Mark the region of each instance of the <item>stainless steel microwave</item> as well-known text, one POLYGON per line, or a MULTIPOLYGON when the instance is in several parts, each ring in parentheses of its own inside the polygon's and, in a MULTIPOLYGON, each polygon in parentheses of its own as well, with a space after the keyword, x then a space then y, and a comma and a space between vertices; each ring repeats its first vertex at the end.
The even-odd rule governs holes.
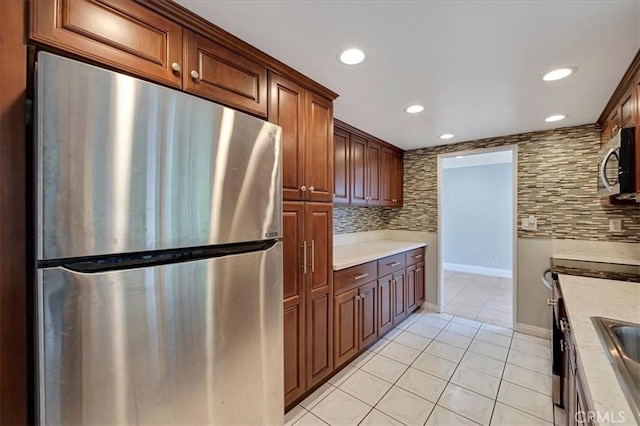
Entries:
POLYGON ((617 132, 612 138, 601 150, 598 167, 599 171, 598 184, 598 195, 602 197, 607 196, 614 196, 620 199, 634 199, 639 200, 638 196, 640 195, 635 193, 635 128, 624 128, 617 132))

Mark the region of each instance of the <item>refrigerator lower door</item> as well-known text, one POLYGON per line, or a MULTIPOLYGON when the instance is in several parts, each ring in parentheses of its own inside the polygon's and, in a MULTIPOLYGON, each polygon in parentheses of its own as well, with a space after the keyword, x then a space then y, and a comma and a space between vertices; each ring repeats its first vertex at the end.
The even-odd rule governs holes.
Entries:
POLYGON ((39 270, 39 306, 40 420, 43 425, 261 425, 283 423, 282 243, 278 243, 268 250, 238 255, 144 268, 84 274, 61 268, 39 270))

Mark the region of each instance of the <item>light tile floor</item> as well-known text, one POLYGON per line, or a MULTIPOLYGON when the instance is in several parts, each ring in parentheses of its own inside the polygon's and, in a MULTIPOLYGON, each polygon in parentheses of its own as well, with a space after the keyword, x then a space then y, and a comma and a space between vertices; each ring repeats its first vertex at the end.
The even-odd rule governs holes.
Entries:
POLYGON ((553 407, 551 397, 551 349, 549 340, 513 332, 509 329, 446 314, 418 311, 379 341, 292 410, 285 417, 286 425, 508 425, 564 425, 564 411, 553 407))
POLYGON ((444 312, 454 315, 508 328, 512 328, 513 283, 512 279, 444 270, 444 312))

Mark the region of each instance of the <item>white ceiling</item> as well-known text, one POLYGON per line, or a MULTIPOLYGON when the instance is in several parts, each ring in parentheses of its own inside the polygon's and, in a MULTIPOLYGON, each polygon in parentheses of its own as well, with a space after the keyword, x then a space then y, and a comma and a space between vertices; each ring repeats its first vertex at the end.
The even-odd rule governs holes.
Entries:
POLYGON ((408 149, 595 122, 640 46, 640 1, 523 1, 330 1, 268 1, 177 0, 180 4, 340 94, 335 103, 335 117, 400 147, 408 149), (337 62, 338 52, 348 47, 359 47, 368 55, 362 64, 350 67, 337 62), (558 66, 576 66, 578 71, 567 79, 554 82, 542 82, 541 75, 558 66), (404 108, 415 103, 424 104, 425 111, 412 116, 404 112, 404 108), (554 123, 545 123, 544 118, 553 114, 566 114, 567 119, 554 123), (452 132, 456 138, 443 142, 438 135, 452 132))

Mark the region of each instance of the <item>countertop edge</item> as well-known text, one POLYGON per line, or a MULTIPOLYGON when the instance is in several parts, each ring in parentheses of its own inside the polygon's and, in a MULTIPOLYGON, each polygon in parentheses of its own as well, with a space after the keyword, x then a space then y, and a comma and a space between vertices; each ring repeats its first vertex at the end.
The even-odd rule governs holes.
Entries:
MULTIPOLYGON (((598 334, 592 320, 593 316, 576 312, 581 312, 578 301, 569 302, 563 290, 563 297, 565 301, 565 307, 569 322, 572 326, 578 366, 583 372, 582 377, 588 403, 593 412, 608 413, 615 416, 620 411, 626 412, 624 424, 637 425, 631 406, 627 400, 612 361, 607 353, 601 338, 598 334), (607 371, 607 382, 604 387, 612 387, 609 391, 617 395, 613 406, 609 406, 598 398, 594 398, 593 381, 599 380, 599 374, 603 369, 607 371), (575 328, 576 317, 586 316, 592 328, 584 328, 582 324, 575 328), (594 352, 591 347, 591 343, 596 341, 601 350, 594 359, 594 352), (585 367, 585 356, 589 359, 585 367), (586 373, 589 368, 590 373, 586 373)), ((609 281, 601 278, 586 278, 560 274, 559 278, 562 291, 562 278, 565 277, 565 287, 567 280, 579 279, 609 281)), ((598 425, 607 425, 611 422, 594 422, 598 425)), ((602 388, 602 382, 595 386, 602 388)), ((606 392, 598 388, 597 392, 606 392)), ((629 283, 633 285, 640 285, 635 283, 629 283)))
MULTIPOLYGON (((334 271, 338 271, 344 269, 373 261, 386 257, 423 247, 428 247, 429 244, 425 242, 413 242, 407 241, 407 245, 401 248, 384 251, 344 262, 336 263, 334 262, 332 266, 334 271)), ((401 240, 388 240, 390 241, 401 242, 401 240)), ((345 247, 351 244, 347 244, 339 247, 345 247)), ((357 245, 362 243, 353 243, 357 245)))

